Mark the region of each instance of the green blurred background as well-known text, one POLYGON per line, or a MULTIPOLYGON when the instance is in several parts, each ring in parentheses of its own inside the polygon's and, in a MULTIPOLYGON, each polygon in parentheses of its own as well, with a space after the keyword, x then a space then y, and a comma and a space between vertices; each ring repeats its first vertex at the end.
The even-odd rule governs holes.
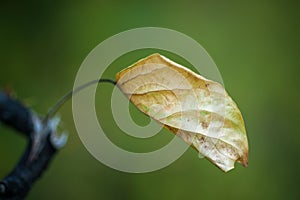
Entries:
MULTIPOLYGON (((171 165, 161 170, 145 174, 129 174, 110 169, 93 158, 82 145, 76 132, 73 120, 70 101, 60 112, 64 127, 69 133, 68 145, 57 155, 44 175, 34 186, 27 199, 128 199, 132 200, 175 199, 300 199, 299 183, 300 177, 300 166, 299 155, 300 151, 299 104, 300 68, 299 64, 300 6, 296 1, 243 1, 111 1, 104 2, 94 1, 35 0, 37 1, 0 1, 0 89, 12 88, 19 99, 39 113, 44 114, 54 102, 73 86, 75 75, 83 60, 94 47, 108 37, 128 29, 146 26, 155 26, 169 28, 182 32, 192 37, 205 47, 216 63, 223 77, 227 90, 239 105, 245 119, 250 148, 248 169, 237 164, 235 169, 225 174, 205 159, 198 159, 196 152, 191 148, 179 159, 171 165)), ((147 142, 123 136, 124 134, 114 123, 109 105, 112 86, 104 85, 98 88, 96 105, 100 120, 114 142, 127 149, 140 151, 153 150, 163 145, 173 136, 165 131, 147 142)), ((26 141, 12 130, 0 125, 0 177, 4 177, 15 164, 26 145, 26 141)), ((118 59, 105 73, 105 77, 114 78, 115 73, 140 58, 147 55, 150 51, 140 51, 118 59)), ((139 125, 147 124, 149 120, 131 107, 132 116, 139 125)))

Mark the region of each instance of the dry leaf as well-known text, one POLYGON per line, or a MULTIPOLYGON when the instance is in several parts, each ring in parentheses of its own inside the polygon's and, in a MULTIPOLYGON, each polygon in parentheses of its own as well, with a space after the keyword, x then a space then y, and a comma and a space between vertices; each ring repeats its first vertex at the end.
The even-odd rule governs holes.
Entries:
POLYGON ((129 67, 123 70, 116 75, 118 86, 122 91, 140 110, 160 123, 166 128, 194 147, 197 151, 225 172, 235 167, 233 162, 237 161, 247 167, 248 159, 248 145, 246 133, 242 116, 237 106, 234 102, 228 95, 222 85, 216 82, 207 79, 180 65, 158 54, 154 54, 141 60, 129 67))

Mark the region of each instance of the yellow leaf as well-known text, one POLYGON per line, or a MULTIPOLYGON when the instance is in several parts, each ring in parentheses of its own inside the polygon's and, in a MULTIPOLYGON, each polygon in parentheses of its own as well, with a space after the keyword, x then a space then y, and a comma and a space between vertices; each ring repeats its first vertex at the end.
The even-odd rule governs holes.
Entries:
POLYGON ((248 163, 248 143, 243 118, 237 106, 227 93, 221 84, 205 78, 159 54, 153 54, 141 60, 129 67, 123 70, 116 75, 117 85, 121 90, 131 101, 136 106, 144 113, 151 117, 195 148, 198 152, 222 170, 226 172, 235 167, 233 162, 237 161, 246 167, 248 163))

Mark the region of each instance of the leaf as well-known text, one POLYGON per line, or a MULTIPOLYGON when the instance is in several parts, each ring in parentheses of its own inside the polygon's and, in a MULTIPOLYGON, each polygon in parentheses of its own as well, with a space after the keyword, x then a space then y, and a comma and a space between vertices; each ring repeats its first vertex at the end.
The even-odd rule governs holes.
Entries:
POLYGON ((129 67, 119 72, 116 76, 118 86, 137 108, 147 115, 151 117, 195 148, 198 152, 222 170, 226 172, 234 168, 234 161, 241 163, 245 167, 248 163, 248 143, 243 118, 235 102, 230 98, 221 84, 205 78, 159 54, 153 54, 141 60, 129 67))

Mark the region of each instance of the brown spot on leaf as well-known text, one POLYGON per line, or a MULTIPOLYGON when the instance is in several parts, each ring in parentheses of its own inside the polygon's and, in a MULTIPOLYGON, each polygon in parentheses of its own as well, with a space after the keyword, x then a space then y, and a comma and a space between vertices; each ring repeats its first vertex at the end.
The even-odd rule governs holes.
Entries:
POLYGON ((209 128, 208 127, 208 123, 204 121, 202 122, 201 123, 202 127, 205 129, 209 128))

